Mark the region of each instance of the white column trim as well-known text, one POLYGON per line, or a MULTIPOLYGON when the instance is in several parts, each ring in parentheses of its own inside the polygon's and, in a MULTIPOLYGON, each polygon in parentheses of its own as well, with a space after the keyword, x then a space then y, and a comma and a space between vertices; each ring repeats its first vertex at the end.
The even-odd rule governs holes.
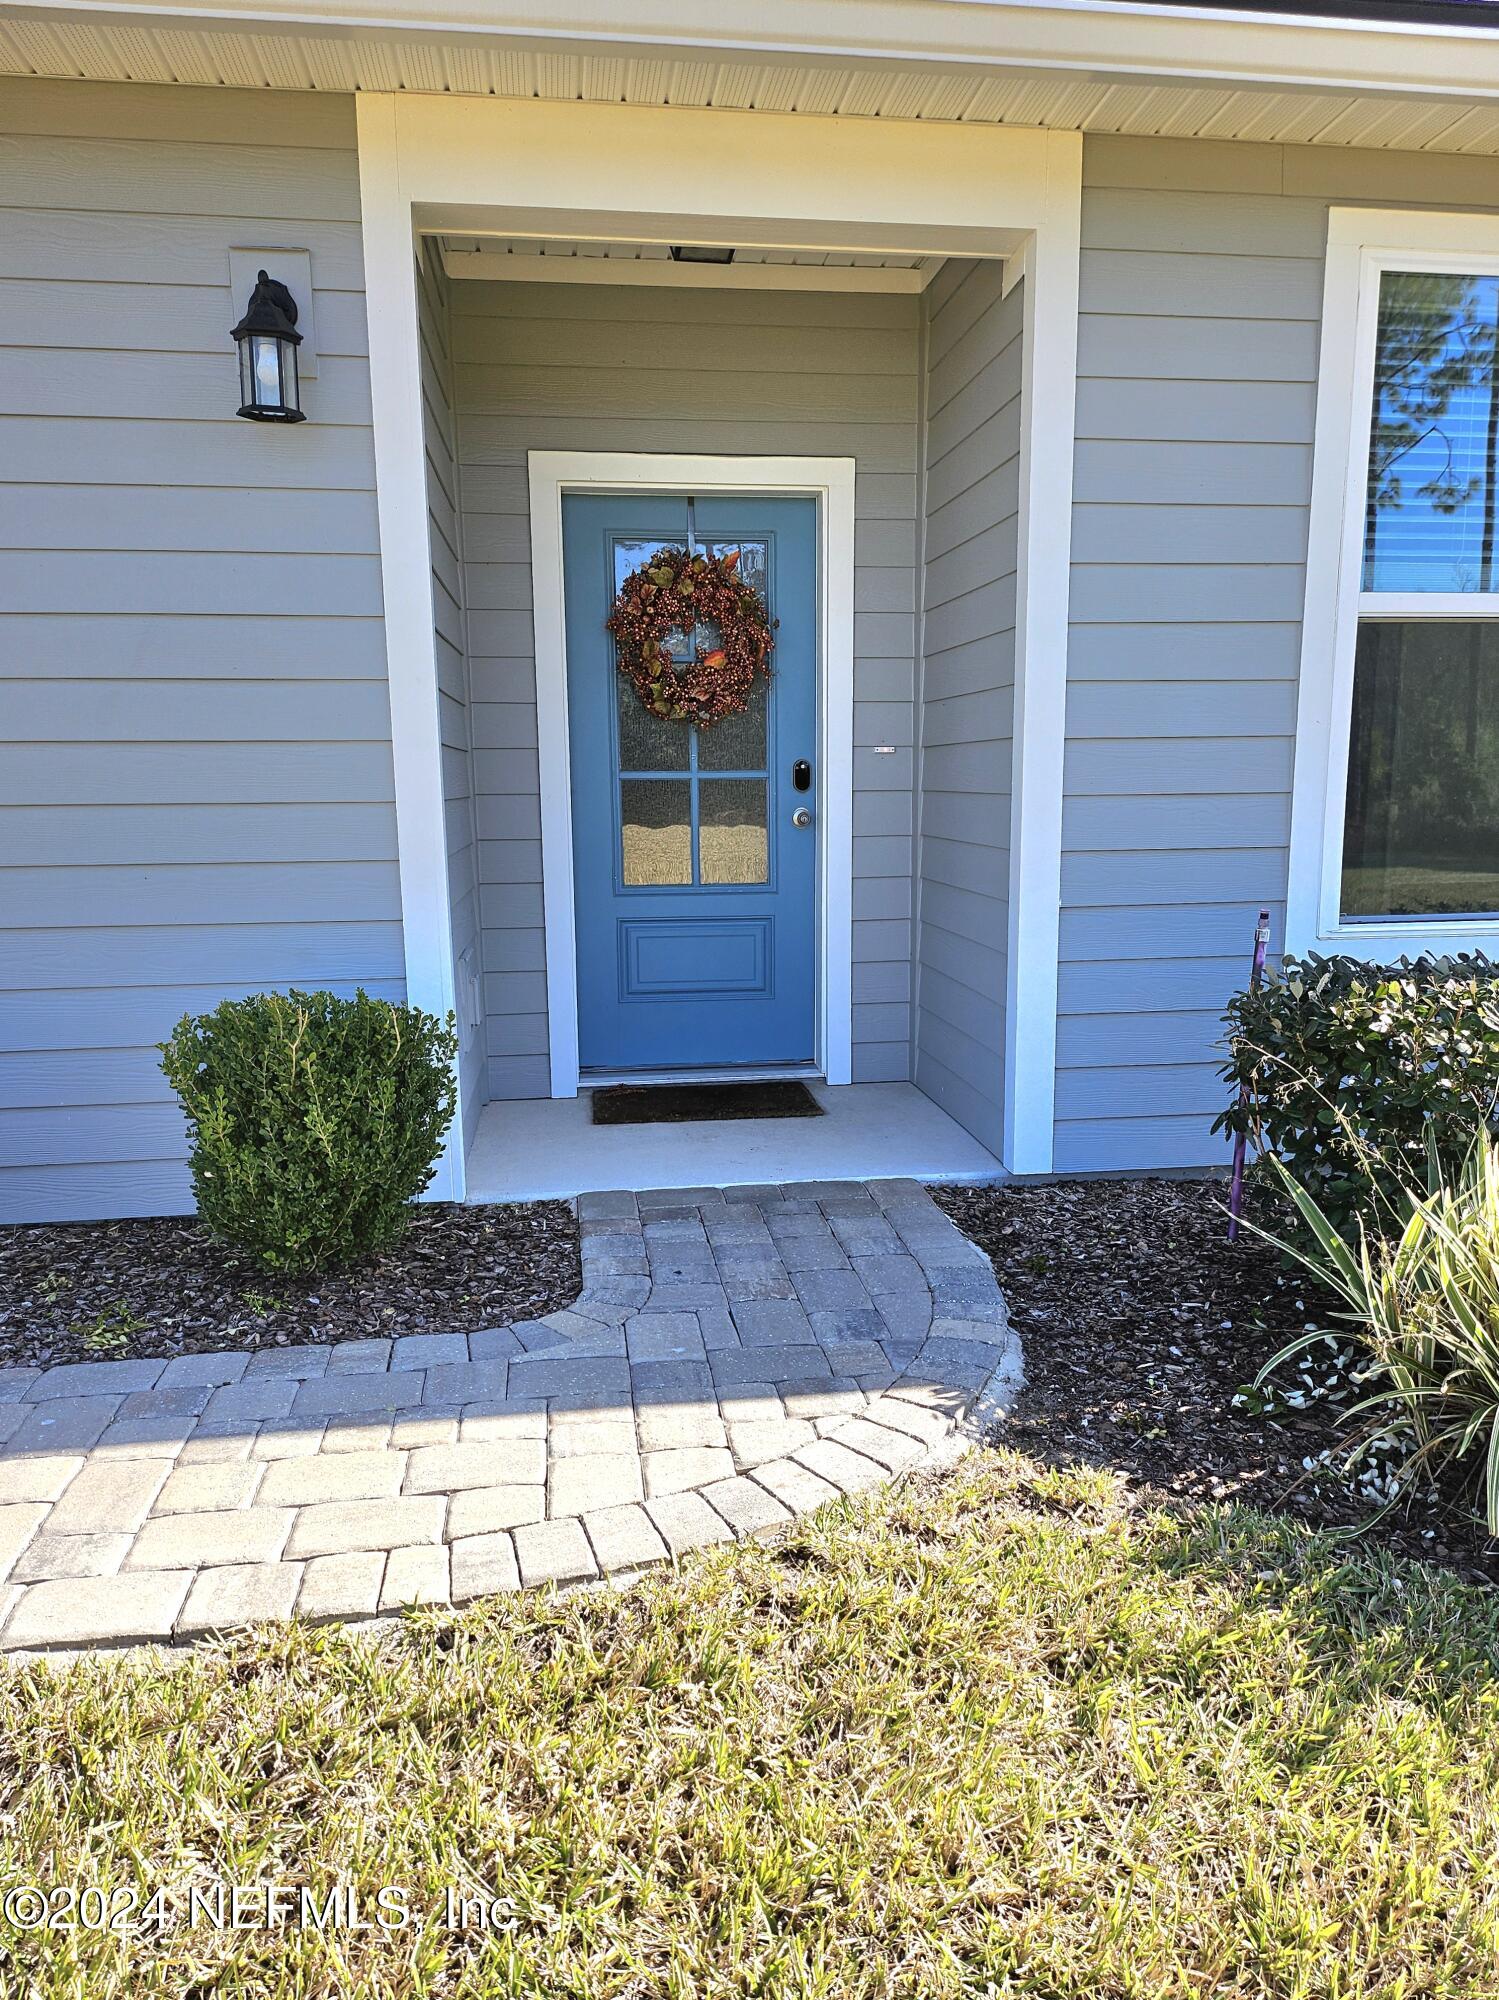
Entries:
POLYGON ((1081 134, 1050 132, 1045 211, 1025 249, 1021 407, 1020 490, 1005 1032, 1005 1106, 1002 1161, 1015 1174, 1049 1173, 1054 1155, 1062 829, 1078 326, 1082 159, 1081 134))
MULTIPOLYGON (((408 982, 427 1004, 452 1004, 452 969, 423 451, 412 232, 492 230, 567 237, 627 234, 631 240, 721 240, 778 246, 1010 258, 1025 245, 1026 295, 1020 542, 1017 566, 1015 744, 1006 1010, 1004 1159, 1015 1172, 1046 1172, 1052 1162, 1062 770, 1082 139, 1075 133, 890 121, 828 121, 822 147, 809 149, 806 121, 773 113, 738 121, 716 111, 386 94, 357 100, 383 573, 385 587, 408 982)), ((768 484, 822 494, 825 772, 821 1059, 830 1081, 851 1076, 852 632, 853 465, 843 460, 686 460, 695 489, 754 485, 753 467, 778 466, 768 484)), ((553 1034, 574 1014, 570 855, 546 882, 553 1034)), ((561 858, 566 745, 554 716, 544 758, 552 855, 561 858)), ((539 645, 562 659, 556 578, 538 580, 539 645)), ((553 1090, 577 1089, 576 1056, 564 1024, 553 1055, 553 1090)), ((650 456, 617 477, 647 488, 677 477, 650 456)), ((543 536, 554 513, 560 577, 560 489, 548 488, 534 512, 543 536)), ((445 1168, 446 1192, 462 1190, 462 1160, 445 1168)))
MULTIPOLYGON (((369 365, 407 1000, 442 1018, 456 1009, 433 613, 425 444, 420 389, 420 349, 414 239, 410 206, 401 193, 395 99, 378 95, 356 97, 363 253, 369 336, 369 365)), ((466 1186, 462 1088, 428 1198, 461 1200, 466 1186)))
POLYGON ((819 811, 818 1060, 828 1083, 851 1081, 852 976, 854 460, 599 452, 533 451, 528 454, 542 842, 543 891, 552 1096, 575 1096, 579 1087, 577 971, 561 504, 565 491, 628 491, 756 492, 811 496, 819 501, 819 729, 822 766, 819 811))

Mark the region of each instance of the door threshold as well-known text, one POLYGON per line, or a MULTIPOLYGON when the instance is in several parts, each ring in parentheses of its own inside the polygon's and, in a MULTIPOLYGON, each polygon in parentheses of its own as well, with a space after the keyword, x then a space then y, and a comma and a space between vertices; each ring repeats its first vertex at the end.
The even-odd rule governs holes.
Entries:
POLYGON ((579 1092, 621 1085, 649 1085, 730 1083, 782 1080, 821 1081, 824 1073, 816 1063, 757 1067, 741 1066, 695 1069, 627 1070, 579 1074, 579 1092))

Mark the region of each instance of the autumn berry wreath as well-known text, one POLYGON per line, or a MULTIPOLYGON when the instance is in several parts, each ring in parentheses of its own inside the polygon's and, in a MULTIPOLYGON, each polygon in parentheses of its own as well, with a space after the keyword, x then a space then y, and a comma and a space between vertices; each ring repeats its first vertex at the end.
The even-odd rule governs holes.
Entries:
POLYGON ((661 718, 708 727, 726 715, 746 709, 757 673, 768 673, 774 627, 758 594, 737 573, 739 550, 715 557, 683 548, 661 548, 626 579, 605 622, 616 642, 618 670, 627 677, 645 709, 661 718), (676 659, 667 641, 686 636, 692 656, 676 659))

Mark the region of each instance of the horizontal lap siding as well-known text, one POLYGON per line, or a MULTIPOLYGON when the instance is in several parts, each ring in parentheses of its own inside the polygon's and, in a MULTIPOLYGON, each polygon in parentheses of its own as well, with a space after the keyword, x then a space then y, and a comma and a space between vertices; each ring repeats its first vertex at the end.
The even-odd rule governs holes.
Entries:
POLYGON ((915 1079, 921 1088, 995 1153, 1003 1139, 1005 1007, 1020 429, 1022 288, 1002 296, 1002 265, 949 265, 933 283, 927 337, 920 812, 915 1079))
POLYGON ((153 1048, 179 1018, 235 993, 291 984, 402 997, 402 955, 352 113, 346 99, 0 81, 0 917, 0 1220, 179 1211, 190 1206, 180 1119, 153 1048), (312 252, 320 370, 305 386, 306 425, 264 427, 236 420, 237 368, 228 330, 245 306, 229 289, 229 248, 281 243, 312 252))
POLYGON ((510 1099, 548 1095, 549 1078, 526 454, 530 448, 852 456, 856 461, 855 710, 854 1079, 867 1082, 909 1074, 916 424, 918 302, 910 298, 519 285, 459 281, 452 289, 490 1096, 510 1099))
POLYGON ((1247 971, 1256 908, 1270 906, 1277 949, 1283 912, 1327 206, 1346 199, 1475 207, 1495 202, 1489 165, 1312 148, 1098 138, 1086 141, 1059 988, 1056 1166, 1059 1172, 1197 1166, 1225 1159, 1208 1127, 1224 1096, 1216 1074, 1222 1008, 1247 971))

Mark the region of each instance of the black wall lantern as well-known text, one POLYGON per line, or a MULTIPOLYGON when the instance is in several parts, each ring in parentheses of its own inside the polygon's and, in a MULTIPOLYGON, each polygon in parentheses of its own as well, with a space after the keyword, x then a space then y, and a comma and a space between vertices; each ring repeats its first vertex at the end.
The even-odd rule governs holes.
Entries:
POLYGON ((239 350, 241 405, 238 416, 258 421, 291 423, 306 420, 300 407, 297 352, 303 336, 295 330, 299 312, 288 288, 261 269, 244 317, 231 332, 239 350))

